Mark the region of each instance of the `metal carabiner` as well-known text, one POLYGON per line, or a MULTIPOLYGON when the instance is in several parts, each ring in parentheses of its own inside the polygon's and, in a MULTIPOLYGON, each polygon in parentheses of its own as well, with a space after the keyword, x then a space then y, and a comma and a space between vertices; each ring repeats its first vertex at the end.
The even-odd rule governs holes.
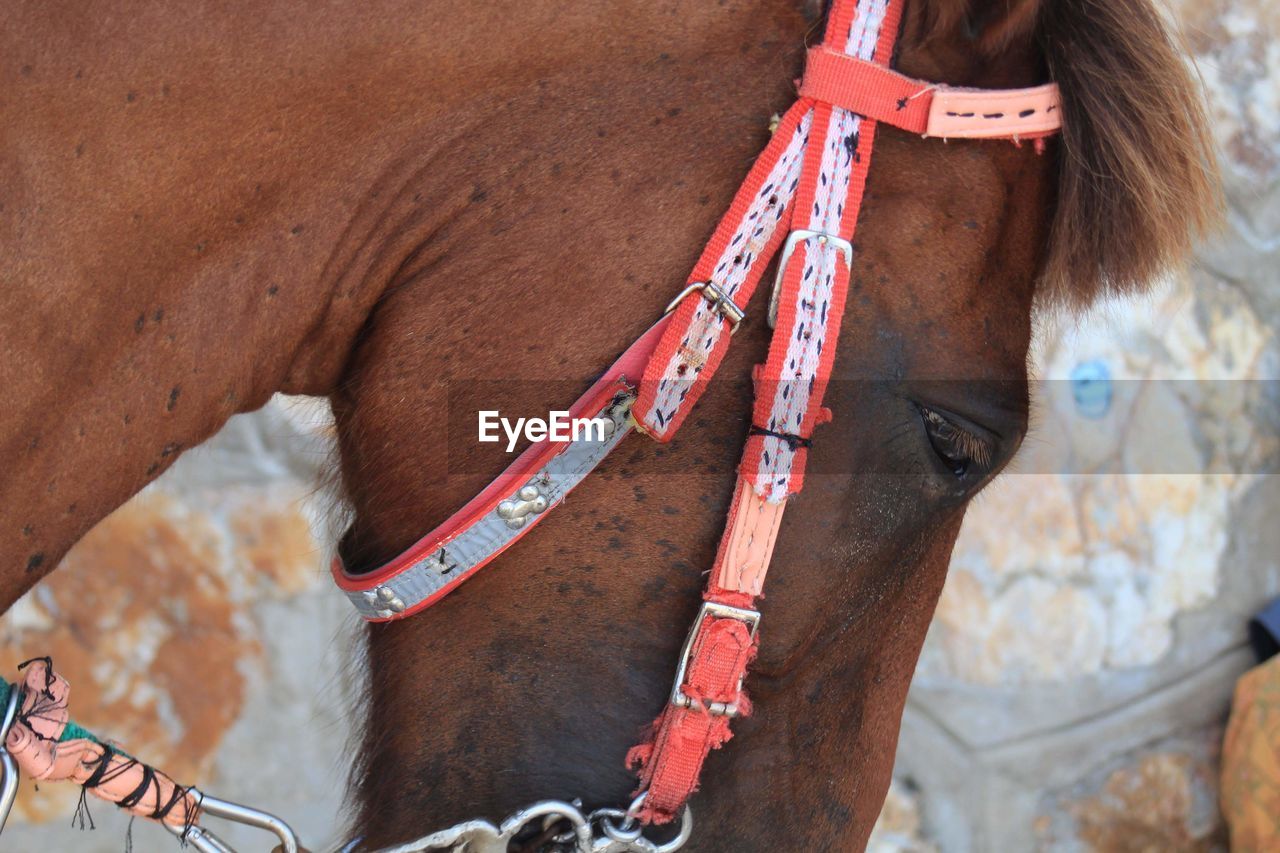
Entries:
MULTIPOLYGON (((281 853, 298 853, 299 845, 296 835, 289 825, 279 818, 269 813, 208 795, 194 787, 188 791, 196 800, 200 812, 234 822, 266 830, 272 833, 279 839, 281 853)), ((197 824, 187 827, 175 826, 165 823, 164 828, 185 844, 189 844, 199 853, 236 853, 233 849, 207 829, 197 824)))
POLYGON ((2 833, 17 796, 20 778, 19 769, 16 761, 8 751, 5 745, 9 731, 16 717, 21 698, 20 686, 13 683, 10 687, 9 697, 0 726, 0 833, 2 833))

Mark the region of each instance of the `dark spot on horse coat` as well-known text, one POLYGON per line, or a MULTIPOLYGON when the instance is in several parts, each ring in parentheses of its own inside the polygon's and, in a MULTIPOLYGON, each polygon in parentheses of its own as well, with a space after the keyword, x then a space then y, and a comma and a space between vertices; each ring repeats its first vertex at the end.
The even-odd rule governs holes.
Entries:
POLYGON ((655 543, 661 550, 662 557, 670 557, 678 553, 680 549, 678 545, 671 541, 666 539, 659 539, 655 543))
POLYGON ((267 290, 267 294, 269 297, 273 297, 277 295, 279 291, 279 285, 274 285, 269 286, 267 290))
POLYGON ((25 537, 29 537, 33 534, 34 530, 33 526, 31 524, 27 524, 22 527, 21 533, 25 537))
POLYGON ((44 555, 42 552, 38 552, 31 555, 28 560, 26 566, 26 571, 31 572, 40 568, 44 561, 44 555))
POLYGON ((143 314, 139 314, 135 321, 134 326, 135 332, 140 333, 143 331, 146 321, 146 316, 144 312, 143 314))
POLYGON ((137 92, 131 91, 126 94, 126 101, 130 103, 135 102, 137 98, 137 92))
POLYGON ((152 318, 154 322, 159 323, 163 319, 164 313, 163 308, 157 308, 154 312, 152 318))
POLYGON ((164 458, 178 453, 183 448, 182 444, 173 442, 167 444, 162 448, 161 457, 164 458))
POLYGON ((146 476, 150 477, 159 471, 160 467, 160 462, 154 462, 149 465, 145 472, 146 476))
POLYGON ((487 192, 479 186, 476 186, 468 199, 472 203, 478 203, 484 201, 487 197, 487 192))
POLYGON ((299 224, 291 227, 290 233, 295 236, 299 235, 303 232, 304 228, 303 224, 299 224))
POLYGON ((181 391, 180 386, 176 386, 171 389, 166 407, 167 411, 173 411, 177 404, 181 391))

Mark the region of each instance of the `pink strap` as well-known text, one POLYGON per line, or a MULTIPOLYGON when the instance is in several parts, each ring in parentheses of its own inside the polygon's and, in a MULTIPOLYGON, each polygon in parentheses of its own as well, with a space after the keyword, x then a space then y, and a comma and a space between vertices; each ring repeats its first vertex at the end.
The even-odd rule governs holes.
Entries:
POLYGON ((1035 138, 1056 133, 1061 127, 1060 95, 1056 83, 1021 89, 997 90, 954 88, 909 78, 885 66, 821 46, 808 52, 805 74, 800 87, 800 95, 829 103, 924 136, 950 138, 1035 138))
POLYGON ((731 739, 730 718, 749 713, 750 704, 742 685, 757 648, 755 627, 760 616, 752 608, 761 592, 786 502, 771 503, 760 497, 745 478, 740 477, 705 599, 707 603, 695 623, 684 676, 676 687, 689 700, 687 704, 669 703, 652 726, 652 737, 628 752, 628 765, 640 770, 640 790, 647 794, 638 816, 646 822, 665 823, 675 818, 696 787, 707 755, 731 739))
POLYGON ((768 569, 786 502, 769 502, 760 497, 745 479, 739 478, 730 514, 730 520, 723 537, 712 575, 712 589, 714 593, 741 593, 753 599, 761 595, 765 576, 768 569))

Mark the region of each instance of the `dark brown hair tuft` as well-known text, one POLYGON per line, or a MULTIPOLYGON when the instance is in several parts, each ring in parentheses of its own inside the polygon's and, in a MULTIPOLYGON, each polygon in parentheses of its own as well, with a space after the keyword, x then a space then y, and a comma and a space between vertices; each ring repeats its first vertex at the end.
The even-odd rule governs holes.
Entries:
POLYGON ((1166 20, 1150 0, 1043 0, 1036 32, 1052 79, 1061 88, 1065 125, 1057 148, 1060 161, 1057 204, 1043 277, 1043 288, 1050 301, 1078 308, 1099 296, 1140 291, 1187 257, 1195 240, 1217 226, 1222 210, 1217 165, 1199 84, 1166 20))

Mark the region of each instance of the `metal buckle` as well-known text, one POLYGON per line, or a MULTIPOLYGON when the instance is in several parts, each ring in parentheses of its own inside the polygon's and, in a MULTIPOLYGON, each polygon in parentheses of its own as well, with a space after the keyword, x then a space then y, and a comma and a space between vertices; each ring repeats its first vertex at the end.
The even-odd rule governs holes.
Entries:
MULTIPOLYGON (((708 616, 733 619, 742 622, 750 628, 750 637, 754 640, 757 634, 760 617, 759 611, 736 607, 711 601, 704 601, 682 647, 679 663, 670 697, 670 703, 681 708, 703 707, 711 715, 718 716, 737 717, 739 710, 736 703, 713 702, 709 703, 698 702, 683 692, 682 688, 696 641, 708 616)), ((742 685, 741 680, 737 688, 741 690, 742 685)))
POLYGON ((740 324, 745 317, 745 313, 737 306, 732 297, 720 288, 709 281, 705 282, 695 282, 689 285, 676 296, 669 304, 664 312, 664 316, 674 311, 686 297, 695 292, 700 292, 716 311, 730 323, 732 334, 736 333, 740 324))
POLYGON ((2 833, 17 796, 20 776, 17 762, 4 745, 11 727, 16 718, 21 700, 22 689, 20 683, 12 683, 10 687, 9 697, 0 726, 0 833, 2 833))
POLYGON ((836 235, 814 230, 798 229, 791 232, 786 241, 779 260, 768 309, 767 321, 770 328, 775 328, 784 275, 793 252, 797 243, 808 239, 817 238, 820 245, 831 244, 840 250, 845 259, 846 265, 851 268, 853 257, 853 247, 850 242, 836 235))

